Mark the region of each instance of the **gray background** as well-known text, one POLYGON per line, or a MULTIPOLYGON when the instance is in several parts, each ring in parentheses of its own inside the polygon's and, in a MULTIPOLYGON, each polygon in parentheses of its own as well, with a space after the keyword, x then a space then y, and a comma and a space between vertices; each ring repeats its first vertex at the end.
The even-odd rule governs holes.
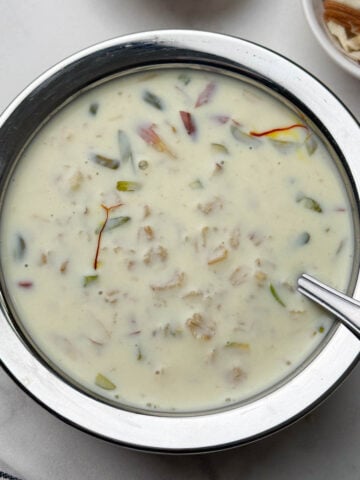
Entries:
MULTIPOLYGON (((26 480, 101 479, 142 479, 157 480, 170 479, 229 480, 243 478, 247 480, 273 479, 309 480, 360 480, 360 422, 358 411, 360 404, 360 370, 356 369, 339 389, 326 402, 305 418, 282 432, 255 444, 225 452, 191 457, 158 456, 129 451, 91 437, 72 428, 51 415, 21 391, 5 373, 0 370, 0 468, 26 480)), ((306 23, 299 0, 54 0, 0 0, 0 111, 4 108, 27 84, 46 69, 66 56, 94 43, 125 33, 158 28, 195 28, 232 34, 257 42, 281 53, 303 66, 330 87, 352 111, 360 119, 360 81, 351 77, 332 62, 317 44, 306 23)))

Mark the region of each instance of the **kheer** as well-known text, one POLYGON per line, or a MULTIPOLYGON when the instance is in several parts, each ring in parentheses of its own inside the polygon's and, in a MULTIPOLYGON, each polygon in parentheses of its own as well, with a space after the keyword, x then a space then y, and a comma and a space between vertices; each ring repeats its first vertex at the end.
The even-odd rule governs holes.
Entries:
POLYGON ((213 408, 243 400, 268 388, 296 369, 316 348, 333 322, 323 312, 296 292, 296 278, 304 271, 344 291, 351 272, 353 251, 351 210, 341 178, 326 148, 302 118, 279 101, 258 88, 231 77, 189 69, 166 69, 124 76, 95 87, 67 104, 39 131, 22 156, 12 178, 3 209, 1 231, 1 256, 6 283, 17 315, 39 350, 63 372, 86 389, 126 405, 164 411, 192 411, 213 408))

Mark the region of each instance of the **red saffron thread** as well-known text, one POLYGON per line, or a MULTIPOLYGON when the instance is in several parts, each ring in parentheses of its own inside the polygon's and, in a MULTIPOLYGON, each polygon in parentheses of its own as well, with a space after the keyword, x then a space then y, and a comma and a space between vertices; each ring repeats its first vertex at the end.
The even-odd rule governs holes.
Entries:
POLYGON ((98 266, 98 260, 101 242, 102 234, 105 228, 108 221, 109 216, 109 212, 113 209, 117 208, 123 205, 122 203, 108 207, 104 206, 106 205, 101 204, 101 207, 105 210, 106 214, 106 216, 103 224, 100 230, 98 235, 97 246, 94 260, 93 264, 93 268, 96 270, 98 266))
POLYGON ((258 132, 250 131, 250 135, 252 136, 259 137, 268 135, 274 133, 278 132, 285 131, 295 128, 303 128, 307 129, 307 126, 306 126, 302 124, 294 124, 287 127, 283 127, 277 128, 262 132, 258 132))

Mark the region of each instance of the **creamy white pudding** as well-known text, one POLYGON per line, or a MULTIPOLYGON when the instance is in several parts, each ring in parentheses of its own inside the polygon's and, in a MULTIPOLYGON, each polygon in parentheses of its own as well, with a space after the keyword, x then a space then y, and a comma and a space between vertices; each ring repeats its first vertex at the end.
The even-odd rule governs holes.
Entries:
POLYGON ((239 80, 207 72, 171 69, 130 75, 107 82, 81 95, 56 114, 38 133, 21 158, 5 198, 1 222, 1 260, 6 282, 17 316, 40 350, 62 371, 89 390, 128 405, 158 410, 191 411, 217 407, 247 398, 275 384, 301 364, 315 349, 332 323, 329 317, 296 292, 297 275, 305 271, 343 291, 347 286, 352 265, 353 249, 351 211, 342 180, 324 146, 301 117, 268 94, 239 80))

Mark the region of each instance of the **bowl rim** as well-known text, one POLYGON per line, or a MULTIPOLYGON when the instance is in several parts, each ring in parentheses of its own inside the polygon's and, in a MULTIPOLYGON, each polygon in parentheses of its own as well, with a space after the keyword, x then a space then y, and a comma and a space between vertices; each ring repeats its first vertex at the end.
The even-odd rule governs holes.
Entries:
MULTIPOLYGON (((220 449, 251 442, 270 434, 295 421, 325 398, 341 381, 356 363, 360 352, 358 340, 342 324, 337 328, 331 339, 311 363, 285 384, 262 398, 229 410, 201 415, 197 414, 177 417, 159 416, 123 410, 100 402, 75 389, 48 370, 44 364, 37 359, 11 323, 2 298, 1 304, 0 325, 2 335, 0 350, 1 361, 5 369, 23 389, 49 410, 67 422, 87 432, 104 439, 142 450, 173 453, 193 453, 220 449)), ((0 139, 4 127, 12 118, 24 102, 31 97, 38 87, 60 76, 79 61, 91 61, 111 51, 120 56, 124 51, 131 52, 140 49, 157 52, 168 51, 172 54, 188 52, 201 58, 218 58, 226 65, 254 74, 270 84, 299 98, 321 121, 341 150, 354 176, 354 187, 357 199, 360 188, 360 166, 356 165, 359 133, 359 126, 353 116, 329 90, 302 68, 270 50, 245 40, 221 34, 189 30, 159 30, 122 36, 93 46, 71 56, 51 68, 37 79, 16 98, 0 117, 0 139)), ((357 271, 354 296, 360 295, 359 277, 357 271)))
POLYGON ((318 14, 316 10, 315 4, 321 6, 322 0, 302 0, 302 4, 304 13, 311 30, 318 42, 328 55, 341 67, 349 73, 360 79, 360 63, 357 65, 354 61, 350 59, 341 51, 340 47, 336 46, 335 42, 331 40, 330 35, 325 29, 325 26, 318 14))

